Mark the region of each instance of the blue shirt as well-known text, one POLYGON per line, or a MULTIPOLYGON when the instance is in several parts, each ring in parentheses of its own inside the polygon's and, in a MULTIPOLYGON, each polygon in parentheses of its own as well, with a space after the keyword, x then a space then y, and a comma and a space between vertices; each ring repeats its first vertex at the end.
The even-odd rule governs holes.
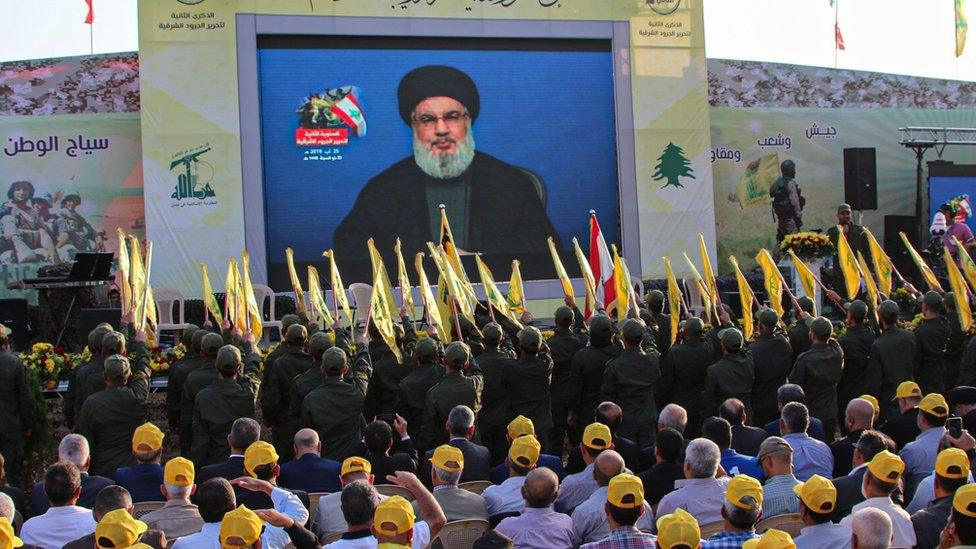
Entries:
POLYGON ((139 464, 133 467, 125 467, 117 469, 114 476, 117 484, 128 490, 134 503, 154 501, 166 501, 159 487, 163 484, 163 465, 158 464, 139 464))
POLYGON ((905 473, 906 493, 913 494, 921 480, 933 472, 940 443, 946 432, 945 427, 934 427, 920 433, 915 440, 905 445, 899 454, 905 465, 905 473))
POLYGON ((723 468, 729 476, 735 476, 739 474, 745 474, 758 480, 761 484, 765 478, 762 469, 759 465, 756 457, 739 454, 732 448, 721 451, 721 464, 723 468))
POLYGON ((747 532, 735 531, 737 532, 722 531, 715 534, 701 545, 701 549, 737 549, 741 548, 744 542, 759 537, 753 529, 747 532))
POLYGON ((332 493, 341 491, 341 485, 339 479, 341 468, 341 463, 318 456, 312 453, 307 453, 296 459, 281 465, 281 472, 277 481, 279 485, 285 488, 304 491, 308 493, 332 493))
POLYGON ((805 433, 791 433, 783 436, 793 450, 794 476, 803 483, 815 474, 828 478, 832 478, 834 458, 828 445, 811 437, 805 433))
MULTIPOLYGON (((564 477, 564 470, 562 462, 560 458, 556 456, 545 454, 541 454, 537 462, 537 467, 545 467, 555 472, 560 479, 564 477)), ((509 476, 508 468, 504 462, 491 470, 489 480, 494 484, 500 484, 506 480, 509 476)))

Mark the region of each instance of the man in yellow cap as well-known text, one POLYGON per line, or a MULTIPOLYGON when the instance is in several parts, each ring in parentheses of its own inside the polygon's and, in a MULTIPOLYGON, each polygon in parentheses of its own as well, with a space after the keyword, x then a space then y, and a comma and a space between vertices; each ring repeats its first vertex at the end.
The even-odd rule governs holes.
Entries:
POLYGON ((225 514, 220 524, 219 535, 219 541, 222 549, 245 549, 250 548, 261 549, 262 533, 265 523, 252 511, 243 505, 225 514))
POLYGON ((898 385, 894 398, 897 408, 897 414, 889 414, 889 418, 877 429, 892 438, 899 449, 903 448, 917 437, 920 432, 917 422, 918 406, 922 398, 922 394, 917 383, 910 381, 905 381, 898 385))
POLYGON ((526 435, 515 439, 510 447, 508 457, 506 461, 509 469, 509 477, 502 484, 489 487, 482 493, 487 502, 489 516, 509 515, 521 512, 525 504, 521 491, 526 475, 535 468, 541 451, 541 445, 535 437, 526 435))
POLYGON ((465 465, 464 455, 461 450, 447 443, 436 448, 430 458, 430 465, 433 495, 444 511, 448 521, 476 519, 489 520, 486 500, 482 496, 458 487, 465 465))
POLYGON ((956 448, 950 448, 941 451, 937 457, 935 465, 934 488, 934 500, 925 508, 915 512, 911 519, 915 531, 918 547, 936 547, 939 542, 939 537, 948 520, 952 507, 952 501, 956 491, 968 483, 970 462, 965 452, 956 448))
POLYGON ((906 466, 905 477, 905 487, 906 499, 913 495, 919 482, 933 471, 940 444, 946 433, 946 423, 949 413, 949 407, 942 395, 935 393, 930 393, 921 400, 918 407, 917 423, 920 433, 915 440, 909 443, 902 448, 899 454, 906 466))
POLYGON ((159 488, 163 481, 163 469, 160 463, 161 459, 164 435, 162 431, 152 423, 145 423, 137 428, 132 436, 132 454, 138 464, 134 467, 123 467, 116 470, 114 477, 117 484, 127 489, 131 495, 134 502, 159 501, 159 488))
POLYGON ((415 513, 409 503, 400 496, 393 496, 379 503, 376 508, 373 516, 372 533, 376 539, 378 548, 387 549, 405 549, 411 547, 414 535, 415 513))
MULTIPOLYGON (((322 536, 327 536, 345 532, 348 526, 341 511, 341 499, 342 489, 319 498, 315 529, 322 536)), ((353 482, 360 481, 372 485, 375 479, 372 473, 372 465, 367 459, 357 456, 351 456, 341 463, 339 480, 343 488, 353 482)))
POLYGON ((832 523, 837 511, 837 491, 833 484, 830 480, 815 474, 805 482, 795 486, 794 490, 799 500, 799 514, 801 519, 806 526, 802 529, 800 535, 795 539, 796 547, 800 549, 841 549, 849 546, 852 532, 849 526, 832 523))
MULTIPOLYGON (((577 544, 591 543, 604 539, 613 527, 608 523, 606 508, 608 501, 609 486, 613 479, 626 475, 627 485, 632 490, 632 480, 640 481, 639 478, 626 472, 624 460, 615 450, 608 450, 601 453, 594 462, 593 476, 598 488, 572 512, 573 530, 577 544)), ((641 494, 640 503, 643 510, 639 518, 635 518, 639 529, 650 530, 654 528, 653 512, 643 497, 643 485, 641 484, 641 494)))
POLYGON ((941 534, 939 548, 962 547, 971 547, 976 546, 976 484, 968 484, 957 490, 953 498, 952 509, 946 526, 941 534))
MULTIPOLYGON (((531 419, 520 415, 510 421, 505 429, 506 433, 506 448, 510 445, 513 440, 521 436, 528 435, 535 436, 535 430, 531 419)), ((551 469, 560 480, 565 476, 562 459, 558 456, 542 453, 537 463, 538 467, 545 467, 551 469)), ((503 462, 491 469, 489 480, 494 484, 501 484, 508 476, 508 469, 506 464, 503 462)), ((479 365, 482 359, 479 357, 479 365)))
POLYGON ((586 466, 581 472, 569 475, 561 482, 560 493, 555 504, 555 509, 560 512, 571 514, 574 509, 593 494, 597 490, 598 486, 594 476, 594 462, 601 453, 609 449, 613 449, 612 434, 607 425, 600 423, 591 423, 584 429, 580 447, 580 451, 586 466))
POLYGON ((746 541, 758 537, 755 531, 755 525, 762 516, 763 490, 759 481, 744 474, 734 476, 729 482, 721 511, 723 522, 723 530, 713 535, 702 547, 707 548, 717 548, 738 547, 746 541))
POLYGON ((880 418, 881 408, 878 398, 870 394, 864 394, 857 397, 871 403, 875 411, 874 416, 874 424, 878 424, 880 418))
POLYGON ((175 539, 198 532, 202 529, 204 522, 196 505, 190 502, 190 497, 195 494, 196 490, 194 466, 188 459, 177 457, 168 461, 165 466, 163 483, 159 488, 167 503, 161 508, 144 515, 142 519, 152 529, 157 529, 163 531, 169 539, 175 539))
MULTIPOLYGON (((610 479, 608 485, 603 487, 598 491, 603 498, 604 524, 598 531, 594 531, 590 537, 595 540, 581 546, 587 549, 616 549, 623 548, 636 549, 643 548, 654 549, 656 540, 653 535, 642 532, 639 528, 651 530, 654 525, 651 509, 644 500, 643 484, 638 477, 623 472, 610 479), (642 522, 648 526, 641 526, 638 522, 642 522)), ((574 512, 574 516, 582 510, 582 505, 574 512)))
POLYGON ((24 547, 24 543, 20 538, 15 535, 13 527, 11 524, 10 520, 5 517, 0 517, 0 549, 8 549, 24 547))
POLYGON ((701 547, 700 528, 697 519, 683 509, 679 508, 672 513, 660 516, 657 520, 657 532, 656 547, 660 549, 697 549, 701 547))
POLYGON ((134 519, 126 509, 118 509, 109 512, 102 517, 95 529, 95 547, 101 549, 129 547, 137 543, 141 535, 147 531, 148 527, 144 522, 134 519))
POLYGON ((769 529, 760 537, 745 541, 742 545, 742 549, 795 549, 797 547, 789 533, 775 529, 769 529))
MULTIPOLYGON (((890 495, 898 487, 898 483, 905 469, 905 464, 898 456, 887 451, 882 451, 875 455, 873 459, 868 463, 862 486, 862 491, 867 499, 852 508, 852 514, 865 508, 875 508, 884 512, 891 518, 894 538, 891 548, 911 548, 915 546, 916 538, 909 514, 901 507, 892 501, 890 495)), ((852 515, 843 518, 840 523, 851 527, 852 515)))
MULTIPOLYGON (((247 448, 244 457, 244 467, 247 474, 251 477, 267 482, 273 487, 277 487, 277 479, 280 474, 279 457, 274 446, 266 441, 256 441, 247 448)), ((238 491, 237 500, 239 505, 244 505, 253 510, 273 508, 274 504, 269 494, 264 491, 257 491, 244 490, 238 491)), ((298 498, 306 509, 310 508, 309 498, 305 491, 280 488, 298 498)))

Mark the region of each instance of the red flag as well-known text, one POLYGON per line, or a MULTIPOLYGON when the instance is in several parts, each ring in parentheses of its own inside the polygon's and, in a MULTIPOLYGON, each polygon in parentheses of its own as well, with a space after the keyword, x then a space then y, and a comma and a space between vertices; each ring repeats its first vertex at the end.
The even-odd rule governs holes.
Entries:
POLYGON ((845 46, 843 37, 838 23, 835 22, 835 37, 836 49, 841 50, 845 50, 845 46))
POLYGON ((589 261, 595 284, 596 297, 609 311, 611 303, 616 299, 616 292, 614 282, 614 264, 596 217, 595 213, 591 211, 589 249, 589 261))
POLYGON ((93 6, 93 0, 84 0, 88 8, 88 12, 86 17, 84 23, 89 25, 93 24, 94 15, 93 6))

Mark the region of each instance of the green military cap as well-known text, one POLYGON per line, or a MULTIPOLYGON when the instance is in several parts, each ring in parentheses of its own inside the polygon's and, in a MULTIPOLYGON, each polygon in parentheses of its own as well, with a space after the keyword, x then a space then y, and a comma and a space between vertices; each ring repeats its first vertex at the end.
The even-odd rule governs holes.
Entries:
POLYGON ((88 342, 89 351, 96 352, 101 351, 103 339, 106 333, 113 331, 111 325, 99 324, 89 333, 88 342))
POLYGON ((589 329, 592 335, 608 335, 613 331, 613 327, 609 317, 601 314, 598 314, 591 317, 589 325, 589 329))
POLYGON ((219 350, 216 357, 215 366, 217 370, 225 373, 236 372, 242 362, 240 350, 236 346, 230 345, 223 345, 219 350))
POLYGON ((223 339, 221 335, 216 333, 208 333, 203 338, 201 342, 201 349, 204 354, 209 357, 215 357, 223 345, 223 339))
POLYGON ((437 358, 438 350, 438 344, 433 338, 425 337, 417 342, 415 348, 415 352, 419 360, 424 361, 432 361, 437 358))
POLYGON ((930 290, 924 294, 921 300, 921 304, 922 303, 930 308, 938 308, 942 306, 943 302, 943 298, 941 294, 935 291, 930 290))
POLYGON ((189 324, 183 331, 181 335, 181 343, 188 349, 192 343, 192 339, 194 332, 200 328, 197 325, 189 324))
POLYGON ((852 207, 848 204, 847 203, 843 203, 838 206, 837 211, 838 214, 845 212, 850 212, 852 211, 852 207))
POLYGON ((807 296, 802 296, 797 300, 801 310, 808 313, 812 314, 814 306, 813 301, 807 296))
POLYGON ((897 316, 900 312, 900 308, 898 304, 891 300, 886 300, 881 303, 880 310, 881 316, 885 318, 889 318, 897 316))
POLYGON ((780 317, 778 313, 774 310, 770 308, 765 308, 759 312, 758 320, 761 324, 768 327, 774 327, 778 322, 780 317))
POLYGON ((645 333, 645 327, 641 322, 635 319, 626 319, 622 325, 621 332, 624 339, 630 342, 637 343, 641 342, 643 340, 645 333))
POLYGON ((122 333, 115 331, 109 331, 103 336, 101 349, 103 353, 114 354, 118 354, 123 352, 125 345, 125 338, 122 333))
POLYGON ((653 307, 659 306, 664 303, 665 295, 662 291, 658 290, 652 290, 647 293, 646 299, 649 305, 653 307))
POLYGON ((329 339, 329 333, 320 331, 312 335, 309 340, 309 353, 313 355, 318 355, 333 346, 329 339))
POLYGON ((832 336, 833 327, 831 323, 827 318, 821 316, 813 319, 812 320, 809 325, 810 331, 814 333, 820 340, 825 340, 832 336))
POLYGON ((285 341, 290 344, 303 343, 308 337, 307 328, 301 324, 292 324, 287 330, 285 336, 285 341))
POLYGON ((644 307, 640 307, 638 311, 638 316, 644 321, 646 325, 650 325, 654 322, 654 318, 652 314, 648 309, 644 307))
POLYGON ((554 319, 557 324, 562 325, 571 325, 575 319, 575 313, 569 306, 559 306, 554 313, 554 319))
POLYGON ((852 318, 858 321, 862 321, 868 313, 868 306, 862 301, 857 299, 845 305, 845 308, 852 318))
POLYGON ((129 361, 127 357, 117 354, 113 354, 105 359, 103 374, 106 379, 114 380, 126 378, 131 375, 131 369, 129 361))
POLYGON ((699 336, 704 330, 704 323, 700 318, 696 317, 692 317, 684 322, 683 326, 683 330, 690 335, 695 336, 699 336))
POLYGON ((492 322, 485 325, 482 329, 482 333, 485 340, 490 341, 500 341, 502 337, 503 333, 501 326, 496 323, 492 322))
POLYGON ((453 368, 463 367, 470 359, 470 350, 467 344, 457 341, 448 345, 445 351, 445 363, 453 368))
POLYGON ((281 322, 281 329, 285 334, 289 327, 295 324, 301 323, 301 318, 296 314, 287 314, 282 317, 281 322))
POLYGON ((743 344, 743 335, 737 328, 732 327, 721 330, 718 334, 722 346, 731 351, 739 350, 743 344))
POLYGON ((191 344, 191 349, 198 353, 201 351, 202 342, 204 338, 207 334, 212 333, 208 330, 202 328, 195 331, 192 337, 191 344))
POLYGON ((323 353, 321 361, 322 368, 327 372, 332 373, 339 373, 346 364, 347 358, 345 351, 337 347, 331 347, 323 353))
POLYGON ((944 304, 946 308, 950 308, 955 309, 956 305, 956 301, 955 296, 953 292, 947 292, 944 296, 944 304))
POLYGON ((518 332, 518 337, 521 348, 532 349, 537 349, 540 345, 542 340, 541 333, 538 329, 533 326, 527 326, 518 332))

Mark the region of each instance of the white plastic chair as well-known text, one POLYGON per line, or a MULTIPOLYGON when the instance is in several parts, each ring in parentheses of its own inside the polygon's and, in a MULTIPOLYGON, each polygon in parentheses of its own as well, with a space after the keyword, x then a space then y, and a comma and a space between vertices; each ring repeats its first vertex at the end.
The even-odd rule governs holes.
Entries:
POLYGON ((484 520, 476 519, 460 520, 448 522, 431 542, 429 546, 432 549, 470 549, 476 540, 482 536, 490 527, 489 522, 484 520))
POLYGON ((270 343, 270 333, 269 329, 276 329, 279 333, 279 338, 283 338, 281 321, 276 318, 275 307, 275 294, 272 288, 266 285, 254 284, 253 288, 258 308, 262 315, 262 326, 263 330, 262 343, 270 343), (263 310, 264 312, 265 302, 270 300, 269 311, 269 318, 265 320, 263 310))
POLYGON ((372 286, 364 283, 353 283, 349 285, 348 289, 352 296, 353 306, 355 309, 356 325, 364 325, 372 294, 372 286))
POLYGON ((162 331, 182 331, 190 326, 185 321, 184 311, 185 299, 183 295, 180 291, 173 288, 165 287, 153 288, 153 295, 156 305, 158 320, 155 333, 157 342, 162 331), (173 315, 173 306, 175 302, 177 305, 177 314, 175 319, 173 315))

